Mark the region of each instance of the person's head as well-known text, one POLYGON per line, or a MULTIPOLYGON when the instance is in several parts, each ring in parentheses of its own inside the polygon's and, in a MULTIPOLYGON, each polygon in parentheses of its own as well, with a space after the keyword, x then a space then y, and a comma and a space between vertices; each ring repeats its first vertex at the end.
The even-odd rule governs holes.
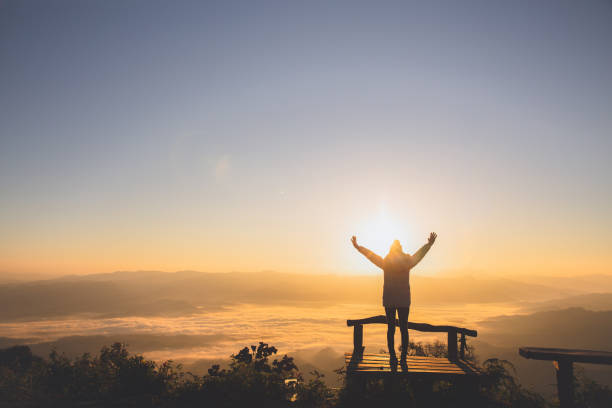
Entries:
POLYGON ((398 239, 394 240, 390 248, 389 253, 393 254, 394 253, 402 253, 403 251, 402 247, 398 239))

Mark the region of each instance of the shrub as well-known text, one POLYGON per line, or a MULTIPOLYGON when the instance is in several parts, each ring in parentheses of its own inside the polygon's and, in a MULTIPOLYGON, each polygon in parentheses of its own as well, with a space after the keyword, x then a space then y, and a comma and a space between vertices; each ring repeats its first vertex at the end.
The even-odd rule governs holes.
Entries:
MULTIPOLYGON (((543 408, 550 405, 540 395, 524 388, 517 380, 513 366, 507 361, 495 359, 486 360, 481 367, 482 375, 477 382, 459 378, 454 381, 433 381, 425 378, 409 379, 394 377, 362 383, 347 377, 343 369, 337 371, 345 380, 345 385, 336 394, 324 383, 322 374, 314 371, 310 380, 306 382, 291 357, 274 358, 278 349, 263 342, 256 346, 246 347, 231 356, 231 363, 226 370, 214 364, 203 377, 184 372, 170 361, 156 363, 138 355, 130 355, 124 344, 116 343, 102 349, 96 357, 85 354, 72 360, 53 351, 47 360, 34 356, 26 345, 0 350, 0 406, 30 407, 56 407, 73 406, 106 407, 118 406, 199 407, 203 406, 226 407, 262 406, 269 407, 371 407, 397 405, 412 407, 432 406, 441 407, 543 408)), ((582 408, 600 408, 612 406, 612 390, 579 374, 576 379, 576 406, 582 408)), ((446 348, 436 344, 411 343, 411 354, 434 356, 445 356, 446 348)), ((473 360, 473 350, 468 348, 468 358, 473 360)))

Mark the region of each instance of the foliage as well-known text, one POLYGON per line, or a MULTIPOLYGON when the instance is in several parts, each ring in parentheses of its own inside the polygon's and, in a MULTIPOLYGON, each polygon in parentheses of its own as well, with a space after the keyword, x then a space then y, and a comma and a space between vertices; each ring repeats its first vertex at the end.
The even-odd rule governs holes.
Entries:
POLYGON ((297 406, 302 407, 331 407, 334 400, 334 394, 331 389, 327 387, 323 380, 324 375, 315 370, 311 373, 313 377, 306 384, 302 381, 298 381, 296 398, 297 406))
MULTIPOLYGON (((218 365, 212 366, 204 376, 198 376, 181 370, 170 361, 156 363, 138 355, 131 355, 123 344, 116 343, 102 349, 95 357, 85 354, 72 360, 53 351, 46 360, 33 355, 27 346, 18 346, 0 350, 0 407, 56 407, 73 406, 106 407, 118 406, 125 407, 155 406, 160 407, 199 407, 203 406, 226 407, 252 406, 279 407, 368 407, 398 405, 413 407, 433 406, 438 407, 544 408, 552 405, 541 396, 525 388, 517 381, 513 367, 507 360, 487 359, 480 368, 482 373, 477 382, 465 378, 451 381, 435 381, 424 378, 410 380, 392 376, 379 380, 363 382, 351 377, 347 378, 343 369, 337 371, 345 380, 345 386, 336 392, 327 387, 320 372, 314 371, 310 380, 305 382, 292 357, 275 358, 277 348, 261 342, 256 346, 246 347, 233 355, 228 368, 223 369, 218 365)), ((580 375, 576 379, 576 406, 582 408, 612 407, 612 390, 580 375)), ((410 343, 410 354, 442 357, 446 355, 446 347, 440 344, 410 343)), ((468 347, 465 357, 475 362, 473 349, 468 347)))
POLYGON ((575 380, 574 399, 576 408, 607 408, 612 407, 612 389, 609 387, 598 383, 586 377, 582 371, 576 375, 575 380))
POLYGON ((0 406, 37 406, 48 407, 84 405, 94 407, 121 406, 135 406, 186 407, 208 405, 218 407, 236 407, 245 405, 275 407, 327 407, 332 397, 332 393, 322 380, 322 375, 315 372, 312 380, 304 382, 292 358, 286 355, 279 359, 270 360, 278 350, 262 342, 257 346, 246 347, 231 357, 231 363, 228 369, 222 369, 217 365, 210 368, 207 375, 199 376, 184 372, 170 361, 156 363, 138 355, 129 355, 125 345, 118 343, 102 348, 96 358, 86 354, 72 360, 53 351, 46 360, 33 356, 29 347, 21 346, 0 350, 0 406))
POLYGON ((192 381, 183 384, 184 389, 178 399, 181 405, 188 406, 200 405, 203 400, 215 407, 227 407, 242 406, 246 401, 254 406, 282 407, 288 406, 295 391, 294 386, 286 380, 298 375, 297 368, 292 358, 285 355, 280 360, 276 359, 269 363, 270 356, 277 353, 277 349, 261 342, 257 346, 245 347, 238 353, 231 356, 232 361, 229 369, 220 369, 220 365, 215 365, 208 370, 208 375, 201 377, 194 376, 192 381))
POLYGON ((482 369, 483 374, 479 388, 479 392, 483 406, 498 407, 519 407, 532 408, 545 407, 546 403, 543 397, 536 393, 526 389, 518 382, 515 376, 516 372, 512 364, 505 360, 493 359, 489 359, 484 362, 482 369))
POLYGON ((409 355, 422 356, 443 357, 447 357, 447 345, 437 340, 432 343, 427 343, 417 342, 419 343, 409 342, 408 350, 409 355))
POLYGON ((99 355, 93 358, 87 353, 73 360, 52 351, 48 360, 33 357, 28 347, 20 346, 1 350, 13 360, 13 364, 3 364, 0 368, 0 400, 16 405, 49 406, 67 406, 83 402, 104 405, 120 404, 126 406, 151 405, 169 396, 176 387, 179 375, 170 361, 157 364, 138 355, 130 355, 122 344, 116 343, 109 347, 103 347, 99 355))

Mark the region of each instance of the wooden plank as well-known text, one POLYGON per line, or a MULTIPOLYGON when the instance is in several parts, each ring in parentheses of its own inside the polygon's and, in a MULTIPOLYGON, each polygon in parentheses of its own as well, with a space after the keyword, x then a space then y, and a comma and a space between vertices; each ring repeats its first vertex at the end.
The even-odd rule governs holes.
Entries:
MULTIPOLYGON (((446 369, 446 368, 454 370, 455 369, 461 370, 457 364, 435 364, 419 363, 415 363, 408 361, 405 363, 410 366, 417 367, 429 368, 434 369, 438 368, 441 369, 446 369)), ((357 361, 352 364, 357 364, 365 366, 389 366, 389 361, 357 361)))
POLYGON ((534 347, 521 347, 519 350, 519 354, 524 357, 529 359, 559 361, 568 361, 584 363, 603 364, 612 364, 612 352, 588 350, 572 349, 546 348, 534 347))
POLYGON ((347 370, 351 375, 361 373, 363 374, 400 372, 412 374, 425 374, 432 375, 436 374, 445 375, 471 375, 480 374, 479 370, 468 362, 461 360, 454 362, 446 358, 441 358, 418 356, 408 356, 404 368, 401 363, 396 366, 396 370, 391 370, 388 354, 356 354, 354 359, 352 353, 345 353, 345 361, 347 370))
MULTIPOLYGON (((456 363, 446 358, 425 357, 421 356, 407 356, 407 361, 428 363, 433 364, 454 364, 456 363)), ((389 355, 378 355, 365 354, 357 356, 359 359, 365 361, 389 361, 389 355)), ((353 358, 351 354, 345 354, 345 360, 349 360, 353 358)))
MULTIPOLYGON (((453 362, 444 361, 440 362, 434 362, 414 360, 407 359, 405 363, 409 364, 432 367, 453 367, 457 366, 457 363, 453 362)), ((351 362, 349 361, 357 362, 365 364, 372 364, 379 365, 384 364, 389 365, 389 359, 385 360, 371 360, 363 359, 365 360, 356 359, 354 360, 345 360, 345 362, 351 362)))
MULTIPOLYGON (((439 326, 422 323, 408 322, 408 328, 414 330, 425 332, 447 332, 452 329, 458 333, 473 337, 477 337, 477 331, 465 328, 445 325, 439 326)), ((368 324, 387 324, 386 316, 380 315, 371 317, 362 319, 347 320, 347 326, 351 327, 352 326, 368 324)), ((399 321, 396 320, 396 324, 399 325, 399 321)))
MULTIPOLYGON (((444 358, 435 359, 421 358, 416 358, 413 356, 407 356, 406 361, 410 362, 428 364, 442 364, 453 365, 457 363, 444 358)), ((366 354, 358 354, 354 356, 345 356, 345 361, 356 359, 361 361, 380 362, 388 362, 390 357, 382 358, 372 358, 366 354)))
MULTIPOLYGON (((385 353, 364 353, 363 355, 364 357, 368 357, 375 358, 373 357, 384 359, 388 359, 389 358, 389 354, 385 353)), ((448 359, 445 357, 423 356, 409 355, 408 354, 407 358, 420 359, 427 359, 431 360, 448 359)), ((351 357, 352 353, 350 352, 345 352, 345 356, 351 357)))
POLYGON ((398 366, 397 369, 392 371, 387 368, 386 370, 370 369, 348 371, 349 375, 362 374, 396 374, 423 375, 427 374, 433 377, 435 376, 446 377, 450 378, 459 376, 462 377, 470 376, 472 374, 461 371, 442 371, 420 370, 416 370, 410 369, 404 370, 398 366))
MULTIPOLYGON (((450 363, 437 363, 425 362, 406 360, 406 364, 415 366, 432 367, 456 367, 458 364, 450 363)), ((360 364, 383 365, 389 365, 389 360, 383 361, 379 361, 367 360, 361 361, 357 360, 360 364)), ((350 362, 352 360, 346 360, 346 362, 350 362)))
MULTIPOLYGON (((444 365, 421 364, 417 364, 409 362, 406 362, 406 365, 414 367, 418 367, 428 369, 439 369, 460 370, 465 371, 457 365, 450 364, 444 365)), ((353 365, 364 366, 364 367, 373 366, 379 367, 382 366, 389 366, 389 362, 384 363, 378 362, 363 362, 359 361, 359 362, 352 363, 353 365)))
MULTIPOLYGON (((435 364, 443 362, 447 364, 454 364, 450 360, 446 358, 434 359, 425 359, 415 358, 411 356, 407 356, 407 361, 420 362, 435 364)), ((365 355, 357 354, 356 353, 355 357, 361 360, 372 361, 389 361, 389 355, 383 358, 375 357, 370 357, 365 355)), ((348 356, 344 359, 348 361, 348 360, 352 359, 352 356, 348 356)))
MULTIPOLYGON (((449 367, 439 368, 425 367, 413 366, 407 365, 408 369, 413 371, 432 372, 438 372, 453 373, 464 374, 467 372, 458 367, 449 367)), ((352 371, 373 370, 390 370, 390 365, 365 365, 359 364, 357 365, 352 365, 351 368, 352 371)))
MULTIPOLYGON (((421 370, 436 371, 473 372, 469 369, 465 370, 457 366, 437 366, 439 367, 432 366, 418 365, 410 364, 406 364, 406 366, 415 369, 421 370)), ((352 369, 360 369, 373 368, 377 369, 384 368, 389 369, 389 364, 376 364, 358 363, 346 365, 352 369)))
MULTIPOLYGON (((466 374, 466 371, 462 370, 458 368, 439 368, 417 367, 406 364, 407 370, 415 372, 432 372, 447 373, 466 374)), ((353 371, 357 371, 380 370, 385 370, 390 371, 390 366, 379 366, 371 365, 373 366, 365 365, 352 366, 351 369, 353 371)), ((400 368, 403 366, 399 366, 400 368)))
POLYGON ((404 369, 398 366, 397 370, 390 370, 389 368, 383 369, 362 369, 351 371, 351 374, 358 373, 399 373, 422 374, 438 375, 451 376, 465 376, 469 374, 462 371, 447 371, 429 370, 425 370, 415 369, 408 367, 404 369))
MULTIPOLYGON (((434 368, 457 367, 457 365, 455 364, 435 364, 419 363, 415 363, 408 361, 407 360, 406 364, 417 366, 427 367, 434 368)), ((376 361, 361 361, 355 360, 357 361, 352 362, 352 364, 372 365, 381 366, 379 365, 384 365, 388 366, 389 365, 389 361, 384 362, 376 361)))
MULTIPOLYGON (((416 372, 436 372, 445 373, 468 374, 472 374, 472 371, 466 371, 461 369, 457 367, 447 367, 437 368, 418 366, 411 365, 407 364, 408 365, 400 365, 396 366, 396 369, 406 367, 408 370, 416 372)), ((389 371, 391 369, 389 365, 360 365, 349 365, 349 371, 376 370, 385 370, 389 371)))
MULTIPOLYGON (((414 364, 418 364, 436 366, 440 365, 441 366, 450 366, 457 364, 454 362, 450 362, 446 359, 441 361, 430 361, 416 360, 406 359, 407 363, 414 364)), ((377 364, 388 363, 389 359, 382 360, 376 359, 354 359, 356 360, 371 363, 377 364)), ((352 361, 352 359, 345 359, 345 361, 352 361)))
POLYGON ((402 371, 400 367, 398 367, 397 371, 379 370, 357 371, 349 372, 351 376, 356 377, 367 377, 365 378, 376 377, 399 376, 417 377, 421 378, 425 377, 433 379, 449 379, 447 380, 462 378, 467 378, 471 376, 467 373, 446 373, 440 372, 414 371, 410 370, 406 371, 402 371))

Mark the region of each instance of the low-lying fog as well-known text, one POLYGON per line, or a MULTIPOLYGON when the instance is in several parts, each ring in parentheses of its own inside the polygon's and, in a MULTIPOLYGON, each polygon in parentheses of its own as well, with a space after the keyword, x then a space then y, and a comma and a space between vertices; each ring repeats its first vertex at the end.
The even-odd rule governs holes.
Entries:
MULTIPOLYGON (((118 341, 127 343, 130 350, 156 360, 173 359, 193 372, 204 372, 214 362, 225 363, 229 355, 248 345, 264 341, 295 357, 303 373, 316 368, 333 384, 336 380, 333 370, 343 365, 343 353, 352 348, 352 328, 346 327, 346 319, 366 317, 383 313, 380 300, 382 278, 327 275, 299 275, 270 272, 218 274, 191 272, 168 273, 158 272, 119 272, 110 274, 65 277, 44 281, 5 283, 0 286, 0 347, 28 343, 37 354, 45 355, 53 348, 72 356, 86 352, 95 353, 103 345, 118 341)), ((410 321, 463 326, 479 330, 478 338, 471 340, 480 361, 490 357, 509 359, 515 364, 522 382, 548 394, 553 391, 554 375, 552 364, 524 359, 518 356, 518 346, 528 346, 582 348, 612 351, 612 276, 599 275, 573 278, 498 279, 466 277, 429 278, 414 276, 412 280, 413 304, 410 315, 410 321)), ((384 325, 366 326, 364 341, 366 349, 377 351, 386 347, 384 325)), ((612 384, 612 367, 584 366, 588 375, 604 383, 612 384)), ((446 341, 445 336, 410 331, 413 341, 446 341)))

